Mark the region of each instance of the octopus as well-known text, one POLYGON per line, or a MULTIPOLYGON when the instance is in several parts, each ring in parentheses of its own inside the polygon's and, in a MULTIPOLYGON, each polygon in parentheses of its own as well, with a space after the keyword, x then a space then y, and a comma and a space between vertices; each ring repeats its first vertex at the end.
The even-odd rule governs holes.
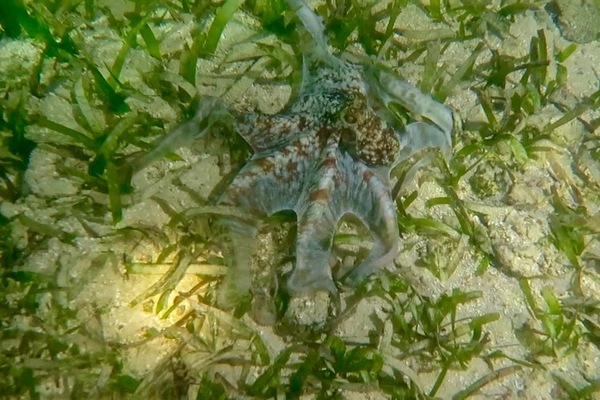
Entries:
MULTIPOLYGON (((329 52, 322 21, 302 0, 289 0, 303 28, 302 80, 297 94, 282 111, 275 114, 236 112, 215 98, 206 97, 202 99, 195 117, 180 126, 141 160, 144 165, 185 142, 203 136, 217 123, 230 125, 251 147, 253 154, 217 200, 216 204, 238 207, 259 220, 285 210, 295 212, 297 227, 295 264, 287 283, 287 291, 293 296, 305 295, 324 290, 336 295, 338 291, 331 271, 335 258, 332 250, 334 234, 341 219, 350 213, 358 218, 372 235, 373 245, 365 259, 342 276, 334 277, 348 284, 357 284, 369 275, 393 263, 398 253, 399 231, 390 175, 395 166, 425 148, 438 148, 447 153, 451 148, 453 121, 451 110, 391 72, 370 62, 354 63, 342 60, 329 52), (399 105, 416 120, 404 125, 392 110, 399 105)), ((232 305, 252 288, 250 266, 253 249, 252 240, 258 233, 260 223, 233 219, 227 222, 234 249, 233 261, 218 298, 220 305, 232 305)))

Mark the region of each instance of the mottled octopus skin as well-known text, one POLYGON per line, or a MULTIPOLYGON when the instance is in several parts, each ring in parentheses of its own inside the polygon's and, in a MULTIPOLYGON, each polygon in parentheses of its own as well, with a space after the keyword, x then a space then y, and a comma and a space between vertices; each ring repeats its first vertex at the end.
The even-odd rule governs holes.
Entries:
POLYGON ((283 111, 276 114, 253 113, 243 114, 232 111, 215 98, 205 98, 201 103, 196 117, 176 130, 160 145, 141 161, 142 165, 169 149, 181 145, 182 139, 201 136, 216 122, 229 124, 248 142, 254 153, 218 199, 217 204, 230 205, 246 210, 257 218, 257 224, 231 219, 228 223, 234 250, 234 260, 219 296, 219 303, 226 306, 233 304, 251 288, 250 260, 260 219, 283 210, 293 210, 297 217, 296 263, 286 286, 291 295, 306 294, 321 290, 337 293, 332 274, 332 241, 338 222, 347 214, 354 214, 369 229, 374 243, 367 257, 344 278, 349 283, 357 283, 366 276, 392 263, 397 254, 399 237, 396 212, 389 179, 391 170, 398 162, 426 146, 449 150, 452 119, 451 111, 409 84, 384 71, 369 65, 359 65, 340 60, 328 52, 320 19, 300 0, 289 0, 313 42, 305 46, 303 78, 298 94, 283 111), (424 116, 431 123, 415 122, 399 129, 388 106, 395 101, 413 114, 424 116))
MULTIPOLYGON (((309 67, 310 79, 303 87, 296 100, 282 113, 271 115, 253 113, 236 116, 234 125, 236 130, 252 147, 254 154, 220 198, 218 202, 243 208, 257 215, 268 216, 283 210, 292 210, 296 213, 298 226, 295 268, 288 282, 288 290, 294 295, 320 290, 336 291, 331 272, 332 252, 332 239, 338 223, 343 216, 350 213, 358 217, 373 235, 374 245, 369 256, 350 274, 350 280, 356 281, 392 261, 397 252, 398 232, 394 202, 391 197, 388 179, 389 169, 400 146, 394 131, 370 110, 366 100, 367 91, 359 66, 343 63, 332 70, 322 65, 309 67)), ((239 236, 247 236, 248 231, 239 228, 239 236)))

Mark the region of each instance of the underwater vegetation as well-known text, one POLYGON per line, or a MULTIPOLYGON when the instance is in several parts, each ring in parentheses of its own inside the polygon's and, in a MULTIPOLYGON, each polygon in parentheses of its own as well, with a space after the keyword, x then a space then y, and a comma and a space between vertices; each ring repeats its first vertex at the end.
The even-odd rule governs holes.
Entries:
POLYGON ((332 240, 339 222, 348 212, 358 217, 368 228, 375 242, 370 252, 360 265, 347 273, 349 281, 357 284, 367 276, 392 263, 398 252, 398 227, 394 202, 391 196, 390 172, 399 162, 428 147, 438 147, 448 154, 451 146, 452 115, 450 111, 416 88, 375 65, 360 66, 343 61, 330 54, 320 18, 304 2, 290 3, 306 31, 301 37, 303 74, 298 92, 290 104, 277 114, 254 113, 238 115, 215 98, 202 98, 193 119, 179 127, 138 163, 145 166, 172 147, 206 135, 214 124, 231 125, 252 148, 254 154, 218 198, 217 203, 241 208, 256 220, 240 219, 228 221, 235 256, 220 296, 219 304, 233 306, 236 300, 245 296, 251 287, 251 269, 252 241, 257 235, 260 219, 285 210, 294 211, 297 217, 296 261, 286 289, 294 294, 310 294, 321 289, 337 295, 330 266, 333 256, 331 252, 332 240), (394 116, 392 108, 395 103, 433 123, 413 122, 404 127, 400 118, 394 116))
POLYGON ((600 389, 597 358, 600 352, 600 141, 598 137, 600 90, 585 62, 598 52, 593 35, 577 43, 564 39, 555 24, 565 25, 564 1, 408 1, 371 2, 330 0, 312 3, 310 8, 280 0, 170 1, 3 1, 0 14, 0 238, 1 281, 0 392, 10 397, 127 397, 250 398, 345 397, 351 393, 396 398, 466 398, 476 394, 592 398, 600 389), (226 274, 244 249, 219 220, 242 221, 241 236, 251 233, 260 242, 248 268, 226 274), (228 276, 247 280, 220 293, 235 293, 234 310, 220 308, 218 287, 227 287, 228 276), (293 162, 309 166, 300 180, 274 172, 293 162), (190 133, 154 153, 151 149, 182 128, 190 133), (338 301, 321 294, 301 296, 320 287, 339 294, 338 301), (294 136, 301 117, 306 118, 307 135, 294 136), (249 179, 256 172, 265 176, 273 168, 273 181, 249 179), (301 216, 328 216, 322 226, 301 216), (297 193, 275 191, 289 181, 297 193), (330 184, 346 181, 347 193, 330 184), (263 132, 282 133, 281 143, 263 132), (442 147, 442 151, 416 151, 423 147, 442 147))

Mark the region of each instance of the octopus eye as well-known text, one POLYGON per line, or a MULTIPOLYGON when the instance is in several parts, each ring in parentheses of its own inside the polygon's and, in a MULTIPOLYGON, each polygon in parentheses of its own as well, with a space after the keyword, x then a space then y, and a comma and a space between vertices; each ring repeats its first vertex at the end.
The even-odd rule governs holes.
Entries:
POLYGON ((349 108, 344 112, 343 117, 344 121, 349 124, 355 124, 357 121, 357 110, 353 108, 349 108))

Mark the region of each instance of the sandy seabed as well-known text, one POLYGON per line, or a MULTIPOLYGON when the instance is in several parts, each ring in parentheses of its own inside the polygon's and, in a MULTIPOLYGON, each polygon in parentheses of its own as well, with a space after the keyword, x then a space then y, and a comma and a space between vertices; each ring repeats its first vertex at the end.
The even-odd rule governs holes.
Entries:
MULTIPOLYGON (((228 158, 214 152, 202 153, 197 147, 180 149, 181 161, 160 161, 133 177, 135 192, 128 200, 121 223, 112 227, 108 210, 101 218, 80 213, 77 206, 85 197, 107 203, 103 195, 85 190, 79 181, 61 173, 60 166, 83 167, 78 161, 66 160, 52 146, 66 140, 44 128, 31 125, 25 134, 38 143, 25 176, 28 194, 15 203, 3 202, 0 211, 11 223, 13 240, 20 246, 28 246, 27 228, 19 220, 20 214, 75 235, 76 239, 69 245, 55 237, 32 251, 20 269, 51 276, 60 290, 40 295, 37 316, 14 316, 14 329, 50 329, 57 304, 74 312, 66 327, 81 327, 74 333, 64 333, 66 340, 78 343, 82 352, 104 346, 117 348, 122 357, 124 373, 142 379, 142 388, 167 379, 165 369, 175 359, 190 373, 205 371, 236 383, 243 369, 227 364, 193 341, 210 341, 215 353, 227 347, 227 353, 249 358, 249 341, 254 333, 263 340, 272 359, 295 340, 281 335, 270 314, 255 302, 253 311, 237 322, 227 313, 208 309, 188 296, 202 281, 197 274, 218 275, 224 272, 210 260, 222 255, 210 248, 193 261, 169 298, 167 307, 176 305, 168 316, 155 310, 161 294, 142 298, 171 266, 173 256, 156 265, 165 243, 176 243, 179 235, 164 204, 178 212, 198 206, 221 180, 228 158), (208 336, 194 339, 180 322, 191 313, 208 316, 229 329, 229 334, 213 338, 210 326, 202 325, 198 334, 208 336), (138 267, 130 274, 127 265, 138 267)), ((511 373, 488 384, 474 397, 545 399, 567 397, 556 381, 556 375, 579 387, 600 379, 600 347, 584 334, 572 349, 557 348, 558 357, 532 355, 520 336, 526 329, 543 330, 528 304, 518 277, 526 277, 539 305, 544 308, 543 291, 550 291, 566 304, 574 297, 574 280, 579 278, 580 296, 592 304, 600 302, 600 189, 598 110, 591 110, 552 131, 539 150, 508 178, 505 171, 489 168, 483 163, 458 182, 458 194, 471 211, 470 216, 496 258, 494 266, 477 275, 481 257, 467 237, 444 238, 404 233, 395 271, 421 295, 436 299, 455 290, 480 293, 477 299, 459 307, 456 320, 497 312, 499 319, 484 326, 488 351, 499 350, 507 356, 490 363, 476 356, 461 368, 449 369, 436 395, 446 399, 493 371, 515 364, 512 359, 540 364, 532 369, 523 363, 511 373), (552 241, 552 221, 558 217, 556 197, 571 207, 584 206, 594 235, 586 235, 580 274, 552 241), (436 276, 418 260, 437 252, 445 266, 452 264, 452 272, 436 276), (491 195, 483 197, 473 182, 490 187, 491 195)), ((247 69, 248 61, 232 62, 218 79, 214 68, 225 57, 240 57, 252 50, 252 44, 235 45, 252 37, 258 23, 241 12, 227 25, 213 61, 199 60, 197 86, 201 94, 217 95, 236 108, 276 112, 286 103, 291 91, 287 85, 261 85, 250 79, 232 80, 224 77, 247 69)), ((598 70, 600 63, 600 41, 579 44, 574 54, 562 63, 568 72, 568 80, 555 99, 564 109, 549 104, 528 118, 524 125, 542 129, 599 89, 598 70)), ((531 38, 544 30, 550 52, 558 53, 572 42, 564 38, 548 12, 544 8, 517 14, 502 38, 490 32, 485 35, 486 48, 475 61, 476 68, 489 61, 493 50, 507 56, 522 57, 529 53, 531 38)), ((140 49, 131 49, 120 79, 145 95, 144 101, 132 97, 129 106, 176 126, 178 111, 143 79, 157 61, 140 49)), ((451 206, 428 207, 428 200, 447 195, 435 179, 439 171, 430 165, 402 188, 401 195, 418 189, 418 196, 406 211, 412 217, 429 217, 452 226, 458 225, 451 206)), ((335 328, 335 335, 354 343, 370 343, 369 335, 375 328, 373 314, 382 320, 383 330, 390 329, 385 301, 375 296, 362 299, 335 328)), ((464 122, 455 139, 454 152, 462 148, 476 125, 488 122, 473 87, 482 85, 475 74, 472 82, 460 82, 446 102, 464 122)), ((0 41, 0 71, 18 83, 37 60, 41 50, 34 42, 25 40, 0 41)), ((66 126, 77 126, 67 82, 31 102, 31 109, 66 126)), ((97 63, 115 56, 122 44, 119 36, 110 29, 105 18, 97 18, 82 31, 97 63)), ((286 317, 288 326, 315 326, 330 318, 328 296, 294 299, 286 317)), ((177 72, 177 52, 190 36, 192 17, 185 16, 179 21, 169 21, 156 28, 166 62, 177 72)), ((414 383, 428 393, 440 373, 440 367, 413 357, 398 361, 414 383)), ((434 22, 418 7, 408 4, 395 23, 400 31, 448 29, 446 25, 434 22)), ((451 43, 438 60, 449 71, 454 71, 470 56, 480 39, 451 43)), ((267 263, 277 258, 278 231, 261 235, 257 263, 267 263)), ((43 398, 68 392, 70 379, 57 382, 50 378, 39 388, 43 398)), ((400 67, 400 73, 410 82, 418 82, 423 69, 421 59, 400 67)), ((345 399, 387 398, 382 392, 349 388, 341 391, 345 399)), ((97 386, 105 384, 111 368, 99 363, 97 386)), ((509 85, 520 80, 522 70, 508 75, 509 85)), ((596 314, 589 322, 598 329, 600 322, 596 314)), ((558 68, 554 60, 548 68, 550 75, 558 68)), ((343 305, 352 292, 342 293, 343 305)), ((258 62, 251 68, 262 70, 258 62)))

